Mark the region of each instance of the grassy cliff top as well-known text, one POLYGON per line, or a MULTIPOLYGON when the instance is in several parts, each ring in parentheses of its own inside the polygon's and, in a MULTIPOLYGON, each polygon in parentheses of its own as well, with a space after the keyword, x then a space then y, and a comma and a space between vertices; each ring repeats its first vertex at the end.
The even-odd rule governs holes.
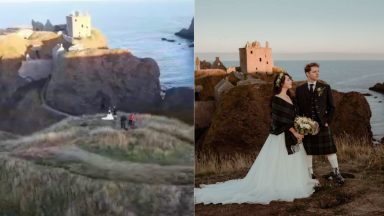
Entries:
POLYGON ((76 39, 73 40, 73 44, 81 44, 82 47, 87 48, 108 48, 108 45, 106 37, 104 36, 100 30, 93 28, 91 31, 91 36, 86 38, 76 39))
POLYGON ((16 34, 12 33, 13 34, 1 35, 0 36, 0 58, 5 59, 9 59, 18 58, 24 56, 25 53, 27 49, 28 44, 28 40, 26 40, 16 34))
MULTIPOLYGON (((111 180, 118 180, 132 182, 146 182, 150 184, 187 184, 193 182, 194 147, 193 142, 193 127, 177 120, 164 117, 144 114, 138 116, 137 128, 126 131, 121 129, 119 120, 111 121, 100 120, 104 115, 100 114, 80 117, 69 117, 57 123, 46 129, 28 136, 7 140, 0 142, 0 150, 9 152, 9 156, 28 161, 33 163, 50 167, 58 167, 65 168, 70 172, 94 178, 99 178, 111 180)), ((119 116, 124 114, 119 112, 119 116)))

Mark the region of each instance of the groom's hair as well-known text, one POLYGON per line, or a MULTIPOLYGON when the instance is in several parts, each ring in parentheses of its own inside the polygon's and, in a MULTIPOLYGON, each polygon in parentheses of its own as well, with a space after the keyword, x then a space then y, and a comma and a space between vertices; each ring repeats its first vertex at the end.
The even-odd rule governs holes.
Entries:
POLYGON ((310 72, 312 66, 313 67, 319 67, 319 64, 315 62, 314 62, 307 64, 304 69, 305 73, 310 72))

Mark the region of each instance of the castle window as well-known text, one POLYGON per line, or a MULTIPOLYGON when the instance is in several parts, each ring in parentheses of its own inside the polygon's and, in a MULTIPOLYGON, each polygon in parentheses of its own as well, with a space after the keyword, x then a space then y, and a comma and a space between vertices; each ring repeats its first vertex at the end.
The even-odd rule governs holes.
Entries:
POLYGON ((253 54, 253 51, 250 51, 251 54, 253 54))
POLYGON ((265 63, 268 64, 268 61, 265 63))
POLYGON ((84 27, 82 23, 81 27, 83 28, 84 27))
POLYGON ((260 63, 262 60, 262 58, 259 58, 260 63))
POLYGON ((75 19, 75 22, 77 22, 77 19, 75 19))

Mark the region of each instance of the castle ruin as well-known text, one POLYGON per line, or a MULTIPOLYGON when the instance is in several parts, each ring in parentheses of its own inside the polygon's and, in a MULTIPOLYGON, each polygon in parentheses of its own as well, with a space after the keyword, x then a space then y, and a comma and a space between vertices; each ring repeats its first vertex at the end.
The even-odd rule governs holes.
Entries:
POLYGON ((245 73, 254 73, 258 72, 267 73, 272 73, 273 63, 272 54, 272 50, 273 49, 269 48, 269 44, 267 40, 265 47, 261 47, 259 41, 255 41, 251 43, 247 42, 244 48, 239 48, 240 63, 241 71, 245 73))
POLYGON ((67 29, 67 35, 74 38, 81 38, 90 37, 91 35, 91 18, 88 13, 81 13, 77 11, 66 17, 67 29))

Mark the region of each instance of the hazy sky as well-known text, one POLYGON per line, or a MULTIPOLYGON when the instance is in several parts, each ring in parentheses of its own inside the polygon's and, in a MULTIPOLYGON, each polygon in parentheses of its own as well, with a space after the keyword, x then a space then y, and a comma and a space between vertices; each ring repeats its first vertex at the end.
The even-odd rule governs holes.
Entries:
POLYGON ((267 39, 274 53, 327 52, 368 53, 384 53, 384 1, 380 0, 240 0, 195 0, 195 52, 238 52, 238 48, 244 46, 247 41, 259 40, 263 46, 267 39))
POLYGON ((40 2, 95 2, 106 1, 110 2, 112 1, 117 2, 121 1, 119 2, 161 2, 180 1, 192 1, 190 0, 0 0, 0 3, 21 3, 40 2))

